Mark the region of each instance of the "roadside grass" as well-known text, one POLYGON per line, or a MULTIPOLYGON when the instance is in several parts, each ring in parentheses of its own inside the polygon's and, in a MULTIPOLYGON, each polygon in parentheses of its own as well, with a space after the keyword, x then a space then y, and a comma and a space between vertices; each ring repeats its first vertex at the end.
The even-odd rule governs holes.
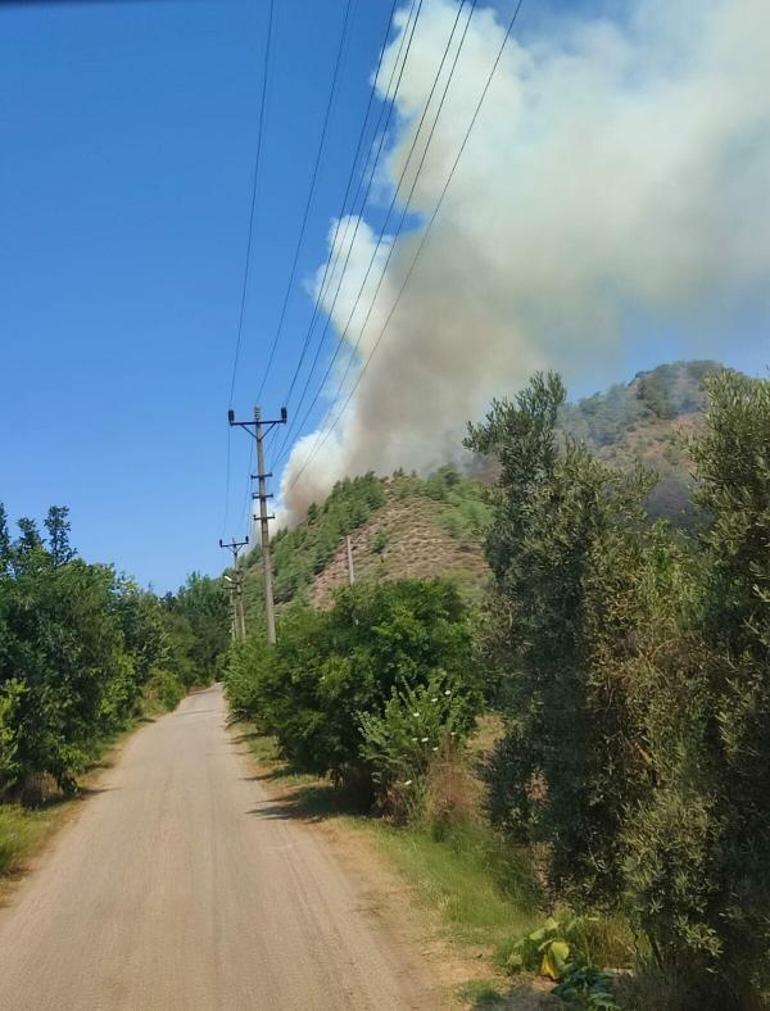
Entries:
POLYGON ((11 875, 19 869, 25 858, 35 849, 49 829, 55 817, 49 811, 24 809, 21 805, 0 805, 0 875, 11 875))
POLYGON ((380 819, 363 819, 363 825, 406 880, 413 885, 420 903, 438 914, 442 933, 449 940, 460 945, 480 947, 496 964, 513 939, 534 928, 542 916, 538 911, 534 881, 525 854, 507 854, 504 860, 502 846, 492 831, 481 824, 455 825, 439 834, 422 827, 395 827, 380 819))
MULTIPOLYGON (((482 960, 478 966, 488 974, 483 978, 470 980, 455 990, 457 999, 471 1008, 539 1008, 548 990, 526 973, 510 976, 507 961, 516 940, 541 926, 550 913, 560 920, 570 920, 570 910, 550 910, 537 882, 533 858, 525 848, 516 848, 485 823, 477 810, 451 825, 426 817, 408 826, 397 826, 382 817, 357 810, 354 800, 327 780, 294 772, 279 755, 275 740, 242 723, 236 727, 236 742, 248 744, 259 770, 257 778, 266 785, 287 816, 309 821, 335 819, 352 831, 365 834, 412 891, 419 906, 426 911, 438 937, 463 956, 482 960)), ((629 968, 635 963, 634 939, 627 923, 620 917, 592 917, 585 927, 580 953, 598 967, 629 968)), ((485 740, 495 738, 497 729, 492 720, 482 723, 473 751, 483 753, 485 740)), ((629 995, 623 1007, 641 1008, 629 995)), ((552 997, 553 1007, 560 1003, 552 997)))

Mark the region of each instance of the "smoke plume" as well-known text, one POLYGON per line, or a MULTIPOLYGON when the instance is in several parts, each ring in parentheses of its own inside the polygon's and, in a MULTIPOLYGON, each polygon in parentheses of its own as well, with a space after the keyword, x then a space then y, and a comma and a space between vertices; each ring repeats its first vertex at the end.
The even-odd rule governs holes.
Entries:
MULTIPOLYGON (((478 417, 492 396, 515 391, 536 368, 556 367, 569 379, 608 379, 645 320, 697 334, 701 324, 761 291, 770 278, 770 7, 766 0, 639 0, 621 5, 619 18, 561 15, 527 26, 527 4, 504 54, 438 217, 374 357, 334 431, 296 481, 317 436, 306 436, 295 445, 284 478, 284 501, 290 515, 299 516, 310 501, 322 499, 336 479, 371 469, 384 474, 399 466, 426 470, 457 456, 467 419, 478 417)), ((479 7, 472 19, 414 192, 410 209, 427 220, 435 207, 505 32, 501 14, 479 7)), ((392 188, 401 173, 457 11, 456 0, 424 0, 397 101, 398 121, 383 181, 392 188)), ((421 238, 420 225, 381 245, 367 288, 344 338, 349 349, 359 342, 346 391, 376 343, 421 238), (396 243, 366 326, 360 331, 389 249, 396 243)), ((343 332, 378 235, 364 219, 359 226, 339 298, 332 308, 333 280, 321 300, 339 334, 343 332)), ((408 20, 405 9, 397 15, 395 36, 384 55, 377 90, 383 91, 408 20)), ((429 128, 461 34, 458 30, 426 120, 429 128)), ((425 144, 420 139, 401 190, 408 193, 425 144)), ((349 243, 353 228, 340 227, 337 240, 349 243)))

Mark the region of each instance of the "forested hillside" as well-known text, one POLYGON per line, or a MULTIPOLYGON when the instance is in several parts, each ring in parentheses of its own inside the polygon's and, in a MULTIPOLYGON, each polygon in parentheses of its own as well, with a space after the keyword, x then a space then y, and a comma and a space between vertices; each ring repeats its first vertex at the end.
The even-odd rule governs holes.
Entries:
MULTIPOLYGON (((348 583, 345 535, 351 535, 356 577, 362 581, 449 576, 469 595, 477 594, 488 575, 482 547, 491 511, 485 490, 498 474, 496 462, 479 460, 474 476, 463 475, 448 465, 427 479, 398 472, 385 479, 371 474, 339 482, 325 502, 311 505, 306 521, 292 530, 282 529, 273 538, 275 597, 279 607, 297 599, 328 607, 335 591, 348 583)), ((559 409, 558 430, 587 446, 595 456, 613 466, 627 470, 640 463, 652 469, 658 477, 645 502, 650 514, 686 526, 692 522, 693 464, 685 443, 702 423, 705 404, 704 379, 722 368, 713 360, 669 363, 635 376, 633 380, 559 409)), ((260 623, 262 608, 261 553, 257 547, 246 559, 246 597, 250 620, 260 623)))
POLYGON ((584 442, 598 458, 611 465, 628 469, 639 463, 651 468, 659 480, 647 497, 647 508, 652 515, 665 517, 678 525, 688 525, 694 517, 691 496, 694 466, 686 447, 686 438, 697 431, 702 422, 706 401, 703 379, 723 369, 719 363, 707 360, 663 364, 653 370, 640 373, 628 384, 617 384, 604 393, 597 393, 574 404, 567 404, 560 410, 559 427, 573 438, 584 442))
MULTIPOLYGON (((311 505, 306 521, 292 530, 282 529, 272 540, 275 598, 279 608, 295 600, 322 606, 330 605, 334 591, 347 584, 348 576, 345 536, 351 537, 357 581, 377 582, 398 578, 429 578, 444 574, 452 577, 464 591, 471 595, 477 593, 487 573, 481 540, 491 517, 482 483, 446 466, 427 479, 399 472, 386 479, 370 474, 338 483, 324 503, 311 505)), ((257 547, 245 561, 245 593, 250 621, 261 622, 262 596, 261 552, 257 547)))

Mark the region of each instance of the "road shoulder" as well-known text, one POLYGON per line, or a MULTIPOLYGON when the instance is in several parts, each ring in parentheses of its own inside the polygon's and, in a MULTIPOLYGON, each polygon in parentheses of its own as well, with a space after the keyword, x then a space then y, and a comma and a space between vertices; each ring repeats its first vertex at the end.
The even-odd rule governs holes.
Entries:
POLYGON ((484 951, 454 944, 444 936, 438 915, 419 900, 418 888, 405 880, 378 842, 371 818, 354 814, 334 806, 330 785, 313 777, 288 774, 283 764, 272 755, 259 736, 248 726, 237 724, 228 728, 244 766, 269 798, 276 811, 300 824, 324 842, 329 853, 351 882, 365 910, 374 918, 413 971, 429 975, 434 980, 440 1008, 484 1008, 517 1011, 536 1011, 559 1004, 527 985, 515 992, 510 991, 510 981, 490 964, 484 951))

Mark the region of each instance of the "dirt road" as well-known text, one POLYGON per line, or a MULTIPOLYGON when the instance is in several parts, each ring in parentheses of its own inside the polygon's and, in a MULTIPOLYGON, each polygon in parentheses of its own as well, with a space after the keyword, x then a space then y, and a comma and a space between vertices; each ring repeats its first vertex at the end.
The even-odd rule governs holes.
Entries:
POLYGON ((74 824, 61 833, 54 847, 0 915, 0 1009, 11 1011, 145 1009, 199 1011, 241 1009, 433 1009, 441 1006, 422 973, 376 921, 359 890, 316 831, 276 812, 227 731, 221 691, 216 687, 186 699, 178 710, 137 732, 74 824))

